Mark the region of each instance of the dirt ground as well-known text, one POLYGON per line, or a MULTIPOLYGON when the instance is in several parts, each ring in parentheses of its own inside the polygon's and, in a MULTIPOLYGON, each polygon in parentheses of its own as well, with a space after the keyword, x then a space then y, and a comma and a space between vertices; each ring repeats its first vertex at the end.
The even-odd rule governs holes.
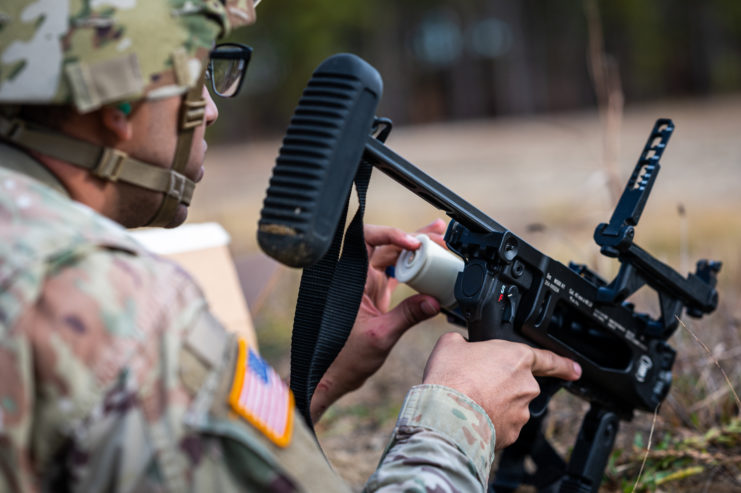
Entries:
MULTIPOLYGON (((563 262, 570 260, 585 262, 608 278, 615 266, 600 256, 592 238, 593 227, 609 218, 615 203, 607 190, 607 170, 603 157, 603 128, 596 110, 576 113, 443 124, 393 130, 387 145, 537 248, 563 262)), ((685 274, 699 257, 724 260, 720 282, 721 303, 716 313, 692 326, 726 367, 736 368, 732 356, 741 345, 740 263, 741 219, 741 138, 741 95, 714 99, 655 103, 626 108, 619 137, 618 171, 621 187, 632 170, 656 118, 671 117, 677 127, 662 160, 662 169, 637 231, 637 243, 685 274)), ((198 187, 190 221, 218 221, 229 231, 248 303, 252 309, 264 353, 283 374, 287 374, 286 354, 299 273, 280 266, 261 255, 255 243, 256 222, 280 141, 251 142, 247 136, 245 144, 209 149, 204 182, 198 187)), ((438 336, 453 329, 441 316, 406 333, 384 366, 362 389, 343 398, 325 417, 318 428, 320 440, 336 470, 358 490, 376 466, 407 388, 419 382, 426 358, 438 336)), ((376 170, 369 189, 366 222, 388 224, 412 231, 440 216, 439 212, 376 170)), ((549 430, 561 452, 567 452, 587 404, 565 395, 553 406, 549 430)), ((659 415, 658 422, 666 427, 690 426, 680 418, 684 395, 679 395, 659 415)), ((648 435, 652 417, 640 414, 620 435, 628 447, 637 433, 648 435)), ((705 391, 721 392, 707 407, 731 397, 716 374, 705 391)), ((679 363, 675 368, 697 363, 704 355, 685 335, 677 334, 695 363, 679 363)), ((731 485, 740 486, 738 469, 720 473, 731 485)), ((741 389, 738 371, 729 371, 732 384, 741 389)), ((695 427, 710 426, 712 416, 695 427)), ((411 293, 403 287, 398 297, 411 293)), ((699 401, 710 396, 691 396, 699 401)))
MULTIPOLYGON (((557 114, 399 128, 393 131, 387 143, 395 151, 483 211, 512 229, 529 222, 556 219, 561 222, 593 224, 607 219, 614 205, 605 188, 606 177, 603 153, 602 126, 596 110, 579 113, 557 114)), ((741 143, 738 136, 741 125, 741 99, 741 95, 712 99, 648 104, 626 109, 619 137, 619 171, 622 184, 632 169, 657 117, 672 117, 676 129, 662 161, 662 169, 642 221, 648 222, 683 203, 693 223, 703 221, 704 211, 710 209, 730 210, 741 205, 741 197, 736 189, 741 175, 741 143)), ((214 146, 208 153, 205 178, 197 189, 191 221, 215 220, 222 222, 233 236, 233 247, 237 253, 255 251, 255 225, 280 142, 276 140, 253 142, 246 135, 244 145, 214 146)), ((367 222, 392 223, 401 227, 416 228, 420 222, 440 216, 433 208, 376 170, 372 179, 368 201, 367 222)))

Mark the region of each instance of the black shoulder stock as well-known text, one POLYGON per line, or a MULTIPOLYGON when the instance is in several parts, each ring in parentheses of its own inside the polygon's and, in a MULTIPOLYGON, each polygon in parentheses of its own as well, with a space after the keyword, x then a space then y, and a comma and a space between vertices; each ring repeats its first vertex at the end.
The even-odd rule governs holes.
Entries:
POLYGON ((382 94, 382 79, 375 69, 356 55, 340 54, 328 58, 316 69, 301 97, 282 144, 264 201, 258 226, 258 242, 263 251, 283 264, 294 267, 304 267, 314 264, 324 255, 329 247, 363 153, 364 144, 370 134, 377 106, 382 94))

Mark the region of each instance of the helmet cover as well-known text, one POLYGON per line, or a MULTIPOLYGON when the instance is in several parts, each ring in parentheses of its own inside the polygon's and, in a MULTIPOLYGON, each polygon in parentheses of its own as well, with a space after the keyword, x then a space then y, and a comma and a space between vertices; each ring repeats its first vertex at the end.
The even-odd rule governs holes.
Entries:
POLYGON ((182 94, 198 82, 215 40, 228 34, 232 28, 253 23, 255 15, 253 0, 14 0, 0 5, 0 104, 73 104, 79 112, 91 111, 109 103, 142 99, 156 99, 182 94))

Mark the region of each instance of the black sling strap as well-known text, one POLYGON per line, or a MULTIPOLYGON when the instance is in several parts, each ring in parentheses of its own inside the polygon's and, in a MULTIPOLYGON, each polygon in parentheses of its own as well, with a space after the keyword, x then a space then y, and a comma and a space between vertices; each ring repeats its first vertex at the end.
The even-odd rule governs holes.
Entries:
POLYGON ((353 325, 361 302, 368 268, 368 259, 363 230, 363 218, 366 194, 371 174, 372 166, 363 159, 360 164, 354 180, 357 191, 359 206, 345 233, 343 246, 343 231, 349 203, 349 193, 331 245, 327 253, 313 266, 304 269, 300 285, 291 343, 291 367, 290 386, 294 394, 297 406, 309 427, 313 430, 310 412, 310 402, 317 384, 343 347, 353 325))

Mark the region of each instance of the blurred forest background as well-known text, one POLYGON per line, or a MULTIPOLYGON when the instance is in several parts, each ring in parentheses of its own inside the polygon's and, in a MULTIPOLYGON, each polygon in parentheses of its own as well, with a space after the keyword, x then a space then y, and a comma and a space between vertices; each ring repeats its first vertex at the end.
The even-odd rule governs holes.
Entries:
MULTIPOLYGON (((206 177, 198 187, 190 221, 220 221, 232 235, 232 249, 257 329, 263 355, 285 376, 299 272, 278 265, 260 253, 255 240, 257 218, 280 142, 304 86, 319 62, 338 52, 353 52, 377 68, 384 80, 384 95, 377 113, 395 121, 389 146, 540 250, 565 263, 571 260, 585 263, 606 278, 614 276, 616 263, 601 256, 591 237, 596 224, 606 221, 657 117, 671 117, 678 127, 662 160, 662 170, 637 230, 637 244, 685 275, 699 258, 720 259, 724 264, 719 279, 720 304, 715 313, 700 320, 686 319, 669 342, 678 350, 673 388, 655 421, 649 413, 637 413, 632 423, 623 423, 602 491, 741 491, 741 403, 736 394, 741 381, 741 239, 741 3, 737 0, 520 0, 266 0, 258 6, 258 24, 235 34, 235 40, 255 47, 242 94, 235 100, 219 102, 220 118, 210 130, 206 177)), ((345 397, 330 410, 317 427, 320 441, 338 472, 358 491, 377 463, 408 387, 419 382, 426 358, 439 335, 454 328, 438 316, 404 335, 382 370, 360 390, 345 397)), ((373 172, 365 222, 388 224, 412 231, 442 214, 380 173, 373 172)), ((546 434, 567 457, 588 404, 561 392, 552 403, 546 434)), ((639 292, 635 301, 640 310, 656 314, 656 300, 639 292)), ((395 300, 411 293, 402 285, 395 300)))
POLYGON ((400 125, 498 116, 531 114, 593 107, 599 98, 595 77, 621 90, 628 105, 656 99, 696 97, 741 90, 741 3, 736 0, 575 1, 531 0, 341 0, 266 0, 258 8, 258 24, 236 33, 233 39, 253 46, 255 50, 241 98, 250 103, 224 105, 217 133, 223 139, 239 139, 244 136, 282 133, 301 92, 314 68, 325 58, 337 52, 351 52, 359 55, 380 71, 386 84, 379 112, 400 125))

